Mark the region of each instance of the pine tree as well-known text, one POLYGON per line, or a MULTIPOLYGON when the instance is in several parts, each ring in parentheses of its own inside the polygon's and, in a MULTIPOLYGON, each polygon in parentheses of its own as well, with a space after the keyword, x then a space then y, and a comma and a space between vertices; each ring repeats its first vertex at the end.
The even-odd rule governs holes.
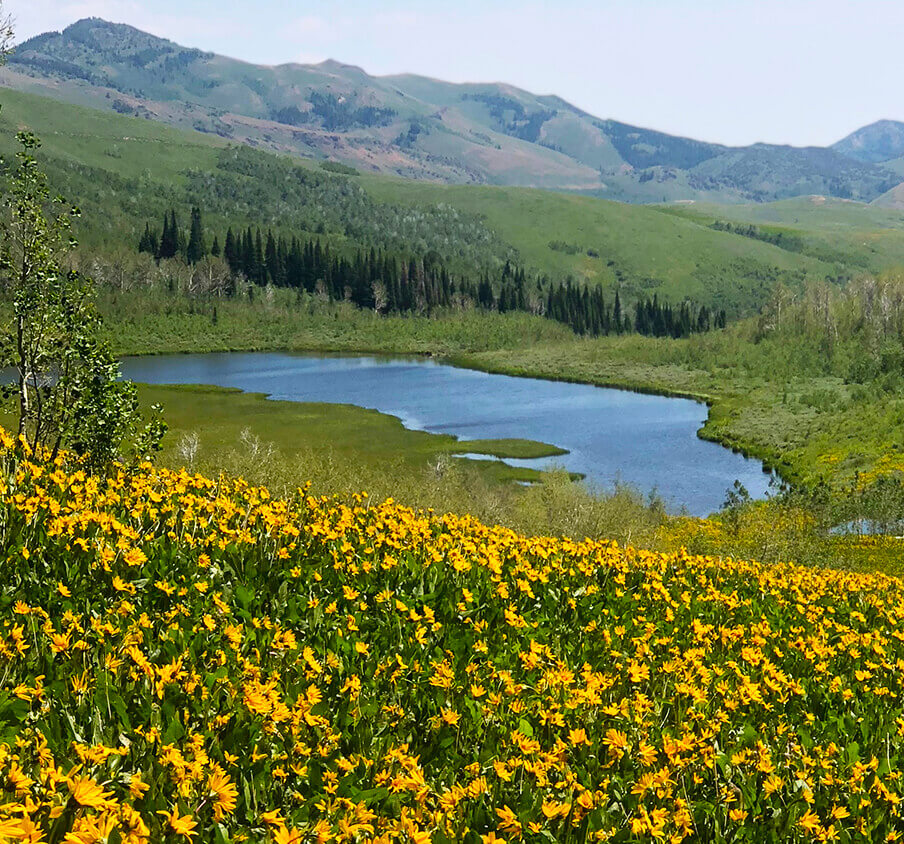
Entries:
POLYGON ((172 257, 183 254, 185 247, 185 240, 174 209, 172 209, 170 216, 170 229, 173 245, 173 253, 172 257))
POLYGON ((155 253, 155 257, 159 260, 164 257, 163 252, 165 248, 165 244, 169 241, 170 237, 169 230, 169 222, 168 215, 164 213, 162 233, 158 243, 158 247, 155 253))
POLYGON ((191 219, 189 240, 186 250, 186 258, 189 264, 194 264, 201 260, 207 253, 203 232, 201 217, 201 210, 197 207, 193 207, 191 211, 191 219))
POLYGON ((241 271, 249 281, 256 282, 255 258, 253 234, 250 225, 246 230, 242 238, 241 259, 241 271))
POLYGON ((151 254, 156 256, 159 246, 158 239, 156 233, 150 229, 149 223, 146 223, 145 229, 138 246, 138 251, 151 254))
POLYGON ((171 210, 169 214, 164 214, 164 221, 163 232, 161 236, 157 255, 159 259, 170 259, 175 257, 180 251, 181 241, 175 210, 171 210))
POLYGON ((238 246, 231 226, 227 232, 224 248, 224 257, 230 269, 233 273, 237 273, 241 271, 241 264, 238 246))
POLYGON ((266 269, 264 261, 262 237, 260 229, 257 228, 253 246, 253 260, 252 277, 255 282, 261 285, 266 284, 266 269))
POLYGON ((264 259, 266 274, 266 279, 269 283, 278 284, 280 274, 279 269, 278 255, 276 242, 271 231, 268 230, 264 255, 264 259))

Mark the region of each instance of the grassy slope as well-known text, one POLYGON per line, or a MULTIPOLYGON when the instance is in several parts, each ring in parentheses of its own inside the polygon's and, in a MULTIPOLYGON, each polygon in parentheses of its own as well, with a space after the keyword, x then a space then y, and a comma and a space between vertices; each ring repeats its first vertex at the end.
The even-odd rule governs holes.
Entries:
POLYGON ((374 195, 396 203, 428 204, 447 203, 463 211, 483 215, 489 226, 517 248, 527 264, 557 277, 569 275, 615 287, 619 270, 629 297, 650 294, 662 285, 675 300, 685 296, 708 300, 718 290, 751 306, 769 282, 755 277, 771 270, 798 271, 820 277, 834 270, 830 264, 805 256, 796 255, 763 242, 712 230, 694 220, 683 219, 651 207, 622 204, 583 196, 510 188, 456 186, 363 177, 364 182, 374 195), (562 241, 581 248, 576 256, 549 248, 550 241, 562 241), (587 249, 597 250, 599 258, 587 256, 587 249))
POLYGON ((151 121, 62 103, 49 98, 3 89, 0 93, 2 108, 0 115, 0 148, 6 155, 15 148, 12 131, 29 128, 41 138, 45 151, 57 158, 106 170, 127 178, 147 177, 159 181, 179 183, 186 169, 197 167, 210 168, 215 165, 217 151, 227 145, 224 140, 199 132, 185 132, 151 121))
MULTIPOLYGON (((819 277, 836 272, 832 264, 732 234, 713 231, 696 220, 680 218, 656 208, 626 205, 583 196, 528 189, 450 186, 370 176, 356 178, 378 200, 422 208, 442 202, 479 217, 514 249, 529 268, 559 279, 569 275, 613 287, 620 282, 624 301, 658 292, 675 301, 687 295, 739 313, 755 309, 777 277, 793 283, 802 276, 819 277), (581 247, 576 255, 548 248, 553 239, 581 247), (600 258, 587 256, 587 249, 597 249, 600 258)), ((116 239, 118 229, 132 237, 150 215, 156 219, 160 196, 184 189, 186 169, 214 170, 222 141, 203 133, 178 131, 151 121, 86 109, 6 89, 0 95, 0 151, 8 154, 13 150, 12 130, 28 125, 43 138, 47 157, 97 168, 99 182, 107 172, 123 178, 143 180, 145 189, 134 196, 106 195, 97 200, 118 208, 113 220, 86 219, 81 225, 105 230, 103 237, 86 237, 91 245, 116 239), (154 208, 153 214, 143 204, 145 196, 154 208)), ((299 160, 298 166, 316 166, 299 160)), ((270 212, 262 208, 265 223, 270 212)))
POLYGON ((753 224, 770 233, 785 232, 802 240, 805 253, 826 261, 842 261, 850 265, 873 271, 879 271, 904 264, 904 215, 901 211, 862 203, 819 196, 803 197, 770 203, 727 206, 698 203, 665 208, 668 212, 707 225, 716 220, 753 224))

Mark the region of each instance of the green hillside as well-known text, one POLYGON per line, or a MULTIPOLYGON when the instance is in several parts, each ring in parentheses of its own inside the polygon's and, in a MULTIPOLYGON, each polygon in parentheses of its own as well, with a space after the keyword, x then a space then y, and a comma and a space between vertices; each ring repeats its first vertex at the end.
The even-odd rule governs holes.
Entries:
MULTIPOLYGON (((79 200, 85 212, 80 233, 87 248, 134 244, 148 219, 156 222, 167 207, 203 206, 208 226, 222 233, 228 225, 255 225, 316 234, 343 248, 381 246, 439 254, 460 273, 474 272, 512 260, 560 281, 568 276, 621 291, 625 300, 657 293, 674 302, 688 296, 738 315, 755 310, 777 280, 796 287, 808 278, 835 277, 863 269, 863 262, 850 263, 837 248, 823 255, 795 252, 754 238, 712 229, 710 216, 734 220, 748 207, 768 213, 772 206, 729 207, 718 211, 703 206, 659 207, 628 205, 584 196, 521 188, 445 185, 371 175, 347 175, 326 171, 317 163, 255 150, 204 133, 180 131, 152 121, 69 105, 46 98, 5 89, 0 98, 0 148, 8 156, 14 148, 13 131, 28 126, 44 139, 42 155, 56 189, 79 200)), ((900 259, 899 215, 878 209, 849 205, 864 212, 863 227, 873 232, 878 252, 875 264, 891 265, 900 259)), ((813 239, 833 239, 813 215, 813 239)))
POLYGON ((115 113, 65 104, 47 97, 31 95, 4 88, 0 99, 3 130, 0 140, 5 153, 16 147, 12 132, 28 128, 40 135, 45 153, 57 159, 58 165, 74 164, 111 172, 121 177, 135 179, 150 178, 184 184, 186 170, 211 166, 219 150, 227 146, 225 141, 200 132, 187 133, 149 120, 129 119, 115 113))
POLYGON ((356 179, 327 172, 318 165, 237 146, 203 133, 173 129, 155 122, 61 103, 51 99, 4 89, 0 98, 0 151, 9 159, 15 149, 14 131, 26 127, 36 132, 43 141, 42 156, 55 190, 78 199, 84 213, 78 230, 87 248, 135 245, 147 220, 158 221, 165 209, 201 204, 209 225, 224 231, 227 225, 252 225, 323 234, 325 240, 338 245, 367 246, 376 244, 428 251, 435 248, 461 270, 502 262, 513 255, 512 248, 501 242, 476 218, 465 218, 447 209, 433 208, 414 218, 408 209, 375 202, 356 179))
POLYGON ((717 232, 693 220, 684 219, 647 206, 630 205, 580 196, 516 188, 448 186, 366 177, 365 183, 374 195, 391 202, 424 206, 440 202, 479 216, 507 242, 514 245, 527 264, 557 277, 569 274, 625 291, 628 299, 664 291, 672 300, 686 296, 738 312, 754 311, 778 278, 794 285, 805 278, 832 275, 838 270, 834 265, 736 235, 717 232))
POLYGON ((696 222, 711 225, 721 222, 752 225, 756 229, 749 234, 766 242, 781 243, 784 249, 830 262, 841 262, 852 268, 877 272, 904 265, 904 212, 876 204, 868 204, 817 195, 768 203, 725 206, 702 203, 666 207, 668 212, 696 222))

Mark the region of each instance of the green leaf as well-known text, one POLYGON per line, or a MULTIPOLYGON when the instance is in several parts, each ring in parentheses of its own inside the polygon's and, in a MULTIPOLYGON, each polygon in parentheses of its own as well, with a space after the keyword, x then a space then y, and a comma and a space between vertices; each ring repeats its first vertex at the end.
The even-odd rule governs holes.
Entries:
POLYGON ((131 732, 132 728, 125 702, 117 692, 110 690, 110 702, 120 719, 123 726, 126 732, 131 732))
POLYGON ((253 594, 241 584, 237 584, 234 591, 234 596, 245 609, 249 608, 253 600, 253 594))
POLYGON ((163 744, 171 744, 176 742, 185 735, 185 730, 180 721, 177 715, 173 714, 167 726, 163 739, 163 744))

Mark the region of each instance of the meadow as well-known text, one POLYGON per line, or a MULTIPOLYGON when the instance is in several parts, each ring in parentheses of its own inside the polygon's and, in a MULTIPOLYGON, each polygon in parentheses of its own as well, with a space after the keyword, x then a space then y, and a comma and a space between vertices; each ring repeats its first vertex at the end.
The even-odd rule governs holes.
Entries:
MULTIPOLYGON (((453 436, 406 429, 398 418, 352 405, 274 401, 261 394, 208 386, 141 386, 141 400, 147 408, 157 405, 165 407, 169 432, 161 458, 170 463, 186 462, 189 469, 201 468, 213 474, 239 459, 248 462, 239 472, 266 473, 267 482, 289 491, 297 485, 285 470, 281 484, 276 478, 280 467, 303 473, 305 462, 313 463, 312 450, 322 459, 339 463, 354 460, 359 466, 383 466, 402 477, 452 462, 462 452, 505 458, 534 458, 560 455, 564 452, 556 446, 524 439, 470 440, 465 445, 453 436)), ((490 482, 539 481, 540 472, 493 461, 467 461, 471 468, 490 482)))
POLYGON ((900 813, 904 712, 901 702, 901 581, 885 576, 638 550, 606 541, 526 536, 467 517, 420 512, 361 494, 348 504, 301 490, 283 500, 240 479, 206 477, 142 465, 91 478, 64 454, 50 466, 3 434, 0 443, 0 527, 7 571, 0 597, 4 675, 0 690, 0 835, 11 841, 348 841, 399 842, 590 841, 893 841, 904 831, 900 813))
POLYGON ((904 251, 900 235, 904 225, 904 214, 899 210, 879 204, 866 204, 826 196, 806 196, 763 204, 720 205, 702 203, 662 206, 670 213, 710 225, 727 222, 755 227, 755 236, 786 244, 783 248, 826 261, 877 271, 900 267, 904 261, 904 251))

